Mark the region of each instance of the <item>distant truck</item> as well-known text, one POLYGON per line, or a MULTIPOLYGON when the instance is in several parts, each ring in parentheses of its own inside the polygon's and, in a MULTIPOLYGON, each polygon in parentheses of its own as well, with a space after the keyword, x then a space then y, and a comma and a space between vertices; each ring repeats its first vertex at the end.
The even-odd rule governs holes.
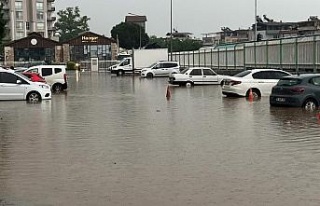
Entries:
POLYGON ((136 73, 140 72, 143 68, 145 68, 158 61, 163 60, 168 60, 168 49, 166 48, 161 48, 159 49, 136 49, 132 51, 132 56, 130 57, 123 58, 119 63, 110 67, 109 69, 112 74, 116 74, 119 76, 123 75, 126 73, 136 73))

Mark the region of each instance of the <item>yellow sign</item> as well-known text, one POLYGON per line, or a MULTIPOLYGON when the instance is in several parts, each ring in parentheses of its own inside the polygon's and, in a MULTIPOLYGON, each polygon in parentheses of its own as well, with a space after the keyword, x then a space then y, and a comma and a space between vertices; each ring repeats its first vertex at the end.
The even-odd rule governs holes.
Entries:
POLYGON ((82 36, 81 39, 82 43, 94 43, 98 42, 98 37, 96 36, 97 37, 91 36, 82 36))

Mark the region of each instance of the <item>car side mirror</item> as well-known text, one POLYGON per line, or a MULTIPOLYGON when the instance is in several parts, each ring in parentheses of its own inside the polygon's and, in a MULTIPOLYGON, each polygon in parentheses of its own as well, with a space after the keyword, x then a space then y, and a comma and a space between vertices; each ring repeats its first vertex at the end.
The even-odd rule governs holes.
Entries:
POLYGON ((16 82, 17 84, 21 84, 22 82, 22 81, 18 79, 16 82))

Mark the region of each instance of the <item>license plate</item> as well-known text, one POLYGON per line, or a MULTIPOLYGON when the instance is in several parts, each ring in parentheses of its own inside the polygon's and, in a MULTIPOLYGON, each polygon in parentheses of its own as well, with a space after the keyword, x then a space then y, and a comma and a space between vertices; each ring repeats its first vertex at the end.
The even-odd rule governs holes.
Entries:
POLYGON ((285 98, 276 98, 276 101, 279 102, 285 102, 285 98))

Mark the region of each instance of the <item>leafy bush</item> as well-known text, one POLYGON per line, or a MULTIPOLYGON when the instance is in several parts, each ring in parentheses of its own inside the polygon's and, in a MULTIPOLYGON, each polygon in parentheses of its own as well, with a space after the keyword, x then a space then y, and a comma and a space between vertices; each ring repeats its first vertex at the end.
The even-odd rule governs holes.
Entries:
POLYGON ((67 69, 69 70, 73 70, 78 69, 76 67, 76 63, 72 61, 68 61, 70 62, 67 62, 67 69))

